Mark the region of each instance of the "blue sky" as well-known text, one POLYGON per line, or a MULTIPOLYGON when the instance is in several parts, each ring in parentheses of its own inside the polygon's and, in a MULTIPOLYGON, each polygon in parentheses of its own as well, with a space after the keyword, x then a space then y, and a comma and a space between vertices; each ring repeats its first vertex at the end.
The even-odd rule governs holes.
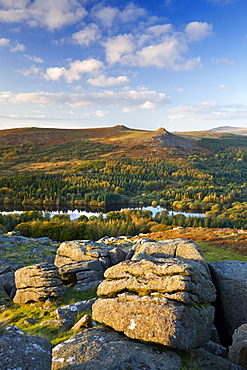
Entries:
POLYGON ((153 130, 163 126, 169 131, 205 130, 219 126, 247 127, 246 61, 247 53, 247 0, 151 0, 140 1, 106 1, 98 2, 91 0, 0 0, 0 100, 1 104, 0 129, 24 127, 84 128, 123 125, 133 128, 153 130))

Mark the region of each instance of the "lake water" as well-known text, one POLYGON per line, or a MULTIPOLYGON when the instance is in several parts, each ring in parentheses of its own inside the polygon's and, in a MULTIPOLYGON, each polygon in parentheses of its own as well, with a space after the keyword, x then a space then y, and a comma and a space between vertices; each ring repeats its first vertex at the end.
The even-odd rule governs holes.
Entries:
MULTIPOLYGON (((63 214, 69 214, 71 220, 76 220, 79 216, 84 215, 88 217, 93 216, 98 216, 100 212, 97 211, 97 212, 85 210, 77 210, 79 209, 71 210, 66 210, 62 209, 64 210, 48 211, 44 211, 42 210, 43 213, 49 213, 52 218, 54 215, 63 214)), ((162 210, 166 211, 168 210, 164 208, 159 206, 156 207, 149 206, 145 207, 135 207, 131 208, 129 207, 124 207, 119 209, 115 209, 115 211, 121 211, 124 209, 133 209, 148 210, 152 212, 154 218, 158 212, 164 211, 162 210)), ((178 212, 174 211, 168 211, 169 216, 170 215, 182 214, 188 217, 205 217, 205 214, 201 213, 178 212)), ((4 215, 16 213, 21 213, 25 211, 21 211, 17 209, 18 210, 8 211, 0 211, 0 213, 4 214, 4 215)), ((102 212, 105 218, 106 214, 106 213, 102 212)), ((28 209, 25 210, 28 211, 28 209)))

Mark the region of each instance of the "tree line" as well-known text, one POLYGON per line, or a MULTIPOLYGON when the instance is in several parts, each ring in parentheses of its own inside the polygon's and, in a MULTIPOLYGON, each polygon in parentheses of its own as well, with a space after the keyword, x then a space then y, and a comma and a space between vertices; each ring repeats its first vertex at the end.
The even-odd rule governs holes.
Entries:
POLYGON ((163 231, 177 227, 195 227, 222 228, 247 229, 247 219, 238 217, 233 218, 226 215, 220 215, 216 217, 210 215, 205 217, 187 217, 183 214, 169 215, 167 211, 158 212, 153 218, 151 210, 134 210, 126 209, 121 211, 114 211, 108 212, 105 216, 101 213, 97 216, 88 217, 84 215, 80 216, 77 220, 71 221, 69 215, 56 215, 50 219, 49 214, 45 214, 40 211, 27 211, 20 214, 4 215, 0 213, 0 227, 4 232, 13 230, 21 232, 20 234, 27 237, 36 238, 47 236, 53 240, 60 241, 83 239, 90 239, 97 240, 104 236, 115 236, 126 235, 133 236, 141 233, 156 232, 163 231))

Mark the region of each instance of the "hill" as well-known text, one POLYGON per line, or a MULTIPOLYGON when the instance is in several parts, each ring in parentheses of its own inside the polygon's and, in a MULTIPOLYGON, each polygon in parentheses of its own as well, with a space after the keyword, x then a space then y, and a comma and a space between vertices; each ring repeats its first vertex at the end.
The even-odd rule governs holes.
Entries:
POLYGON ((162 127, 154 131, 132 129, 122 125, 112 127, 85 129, 76 129, 32 128, 23 128, 4 130, 0 130, 0 175, 8 175, 17 172, 41 172, 58 173, 77 165, 86 160, 95 160, 123 158, 148 158, 165 159, 172 162, 179 160, 185 161, 192 153, 200 155, 232 147, 239 147, 247 149, 247 135, 238 135, 226 132, 228 126, 207 131, 192 131, 171 133, 162 127))
POLYGON ((247 128, 239 127, 223 126, 219 126, 221 127, 214 128, 208 131, 215 132, 222 132, 234 134, 239 135, 247 135, 247 128))
POLYGON ((7 174, 13 171, 21 172, 33 170, 34 171, 46 170, 51 167, 57 172, 69 163, 70 166, 79 160, 112 158, 123 157, 144 157, 167 158, 176 156, 179 157, 189 154, 193 150, 199 148, 195 140, 170 133, 163 128, 153 131, 131 129, 125 126, 119 125, 112 127, 85 129, 64 129, 42 128, 24 128, 4 130, 0 130, 0 156, 2 160, 1 174, 7 174))

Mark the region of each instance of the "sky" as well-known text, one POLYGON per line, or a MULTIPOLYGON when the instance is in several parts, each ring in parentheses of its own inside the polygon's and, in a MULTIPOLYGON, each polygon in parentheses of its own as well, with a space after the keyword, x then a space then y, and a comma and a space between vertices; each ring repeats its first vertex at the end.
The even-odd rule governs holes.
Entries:
POLYGON ((247 0, 145 0, 127 1, 59 0, 0 0, 0 129, 25 127, 82 128, 107 127, 121 125, 136 129, 155 130, 162 126, 170 132, 181 131, 206 130, 222 126, 247 127, 247 0))

